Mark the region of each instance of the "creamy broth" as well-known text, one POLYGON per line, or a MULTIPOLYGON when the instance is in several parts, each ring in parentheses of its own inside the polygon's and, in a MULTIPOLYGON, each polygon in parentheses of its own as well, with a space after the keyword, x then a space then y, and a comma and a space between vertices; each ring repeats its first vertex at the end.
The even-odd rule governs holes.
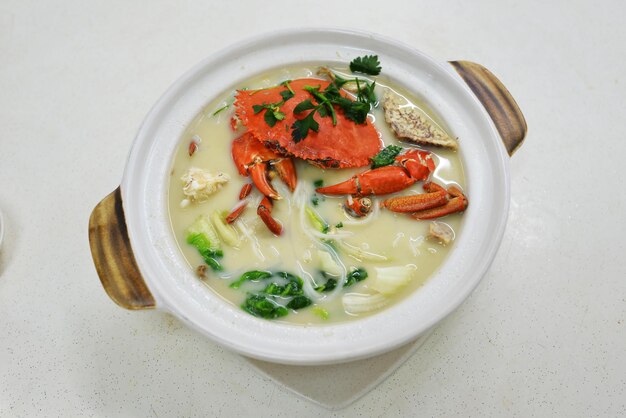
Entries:
MULTIPOLYGON (((241 134, 233 132, 230 126, 230 119, 234 111, 233 96, 237 88, 257 89, 274 86, 285 80, 316 76, 317 65, 285 68, 264 73, 232 88, 210 103, 195 117, 180 139, 180 144, 173 159, 169 189, 169 210, 172 229, 183 255, 193 270, 205 263, 196 248, 186 243, 187 229, 198 216, 216 211, 229 211, 238 203, 241 187, 252 180, 239 174, 231 157, 231 141, 241 134), (180 177, 191 167, 198 167, 214 173, 221 172, 230 175, 230 181, 204 203, 193 203, 183 208, 180 203, 184 198, 180 177), (200 139, 198 150, 190 158, 188 146, 190 142, 200 139), (214 114, 226 104, 228 108, 214 114)), ((343 228, 331 228, 331 232, 352 235, 342 240, 347 245, 386 257, 387 261, 359 260, 336 245, 338 255, 347 268, 364 268, 370 277, 350 287, 339 289, 333 297, 332 293, 321 293, 311 306, 295 311, 290 309, 288 315, 274 320, 302 324, 336 323, 374 314, 380 310, 359 314, 347 314, 342 303, 342 295, 346 293, 369 294, 373 292, 369 286, 376 274, 376 267, 414 265, 417 269, 411 281, 396 294, 390 297, 389 306, 415 291, 426 281, 441 264, 455 243, 445 246, 428 237, 429 221, 417 221, 406 215, 380 209, 375 219, 364 218, 363 225, 354 224, 342 206, 347 196, 334 197, 317 195, 319 204, 313 208, 332 226, 343 223, 343 228), (321 315, 316 306, 324 309, 328 315, 321 315)), ((228 287, 245 272, 254 270, 284 271, 299 275, 305 282, 314 280, 318 286, 325 281, 320 279, 319 238, 317 243, 303 231, 301 215, 302 204, 276 177, 271 183, 284 198, 274 202, 273 216, 283 224, 283 234, 278 237, 272 234, 257 215, 256 208, 262 196, 254 187, 248 205, 240 219, 253 232, 253 236, 243 240, 238 249, 222 244, 224 255, 220 260, 225 270, 217 272, 207 270, 206 278, 198 278, 226 301, 238 307, 244 302, 248 292, 260 291, 268 282, 249 282, 236 289, 228 287)), ((305 193, 307 205, 314 195, 314 182, 322 178, 325 185, 335 184, 367 169, 322 169, 297 159, 298 193, 305 193)), ((455 184, 465 189, 463 169, 457 152, 439 148, 421 147, 434 153, 437 165, 432 180, 443 186, 455 184)), ((423 109, 440 127, 446 127, 422 101, 381 75, 376 77, 376 93, 380 99, 387 88, 403 96, 413 105, 423 109)), ((385 122, 379 105, 370 115, 385 147, 394 144, 409 148, 415 145, 399 141, 385 122)), ((449 225, 456 234, 461 228, 462 214, 453 214, 436 221, 449 225)), ((403 195, 422 191, 422 181, 396 194, 403 195)), ((332 67, 336 72, 349 77, 349 70, 332 67)), ((375 204, 393 195, 373 198, 375 204)))

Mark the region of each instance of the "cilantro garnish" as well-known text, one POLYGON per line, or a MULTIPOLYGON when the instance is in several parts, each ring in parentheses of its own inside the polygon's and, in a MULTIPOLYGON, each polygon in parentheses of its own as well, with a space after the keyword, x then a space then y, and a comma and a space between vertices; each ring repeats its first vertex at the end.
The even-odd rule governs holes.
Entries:
POLYGON ((279 93, 283 100, 273 103, 264 103, 260 105, 253 105, 254 114, 257 114, 265 110, 264 119, 268 126, 273 127, 278 121, 282 121, 285 117, 285 113, 280 110, 280 107, 287 101, 294 97, 295 93, 294 92, 289 84, 289 80, 284 81, 280 84, 288 89, 279 93))
POLYGON ((402 147, 394 145, 389 145, 379 152, 378 154, 371 158, 372 164, 371 168, 373 169, 393 164, 396 156, 402 151, 402 147))
POLYGON ((308 136, 309 130, 314 130, 312 131, 318 132, 319 128, 319 124, 315 121, 314 116, 315 111, 311 111, 305 118, 295 121, 292 125, 292 138, 296 144, 308 136))
POLYGON ((292 125, 292 138, 296 144, 307 137, 310 130, 318 133, 319 125, 314 117, 315 113, 319 113, 321 117, 325 117, 330 114, 333 120, 333 125, 336 125, 337 122, 335 110, 332 103, 324 94, 319 91, 320 87, 304 86, 303 89, 310 93, 318 103, 317 105, 313 103, 311 99, 307 99, 299 103, 294 109, 294 114, 300 114, 310 110, 305 118, 296 120, 292 125))
MULTIPOLYGON (((299 103, 294 109, 294 114, 299 114, 311 110, 303 119, 296 120, 292 126, 292 139, 297 143, 306 138, 310 130, 318 132, 319 124, 314 118, 315 113, 318 113, 320 117, 331 117, 334 125, 337 123, 335 104, 343 111, 346 118, 358 124, 366 123, 367 115, 377 98, 373 94, 374 84, 370 85, 364 82, 367 93, 359 94, 354 101, 340 95, 339 88, 336 84, 330 84, 324 91, 320 91, 320 87, 304 86, 303 89, 310 93, 318 104, 315 104, 311 99, 307 99, 299 103), (374 102, 369 101, 373 95, 374 102)), ((351 81, 342 79, 342 81, 351 81)))
MULTIPOLYGON (((337 119, 335 106, 342 110, 346 118, 358 124, 366 124, 367 116, 372 107, 376 105, 377 99, 375 92, 376 82, 370 82, 358 78, 350 79, 345 79, 333 73, 333 81, 326 89, 320 91, 321 87, 306 86, 302 88, 313 97, 297 104, 292 112, 297 115, 308 112, 305 116, 295 121, 291 126, 291 137, 296 144, 306 138, 310 131, 319 132, 319 124, 315 117, 316 113, 321 117, 331 117, 334 127, 337 123, 337 119), (356 83, 356 101, 341 95, 340 90, 347 83, 356 83)), ((253 105, 254 114, 257 114, 264 111, 264 121, 271 127, 275 126, 277 122, 284 120, 286 115, 279 109, 284 103, 294 97, 295 93, 287 80, 279 85, 287 87, 280 94, 283 100, 279 102, 259 105, 253 105)), ((355 58, 350 64, 350 71, 373 75, 378 75, 381 70, 380 63, 376 55, 355 58)), ((284 127, 288 131, 289 127, 284 127)))
POLYGON ((353 72, 360 72, 366 74, 373 75, 377 75, 381 73, 381 68, 379 60, 377 55, 367 55, 365 56, 356 58, 350 62, 350 70, 353 72))

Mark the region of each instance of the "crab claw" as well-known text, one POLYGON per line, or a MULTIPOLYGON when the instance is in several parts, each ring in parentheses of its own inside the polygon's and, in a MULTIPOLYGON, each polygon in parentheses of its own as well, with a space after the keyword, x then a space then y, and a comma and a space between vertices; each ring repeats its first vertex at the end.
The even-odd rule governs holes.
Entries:
POLYGON ((280 155, 272 150, 267 148, 249 132, 247 132, 232 141, 232 156, 239 173, 244 176, 250 175, 255 185, 261 193, 273 199, 280 199, 280 195, 276 191, 271 185, 268 176, 269 166, 273 166, 281 178, 293 192, 297 182, 295 167, 291 159, 280 155))
POLYGON ((378 195, 388 194, 397 192, 406 188, 418 181, 426 180, 435 169, 435 163, 430 152, 417 149, 412 149, 395 158, 396 166, 387 166, 374 169, 358 174, 343 182, 335 185, 319 188, 316 191, 320 193, 332 195, 349 194, 357 196, 378 195))
POLYGON ((248 166, 248 171, 251 177, 253 182, 259 191, 264 195, 270 198, 275 200, 280 199, 280 196, 276 190, 271 186, 268 176, 268 164, 264 162, 258 161, 248 166))
POLYGON ((417 181, 417 180, 411 177, 403 167, 393 166, 386 166, 360 173, 341 183, 325 187, 317 188, 316 191, 323 194, 334 195, 348 194, 357 196, 380 195, 393 193, 405 189, 417 181))
POLYGON ((283 182, 287 185, 291 192, 295 190, 297 182, 297 178, 295 166, 291 158, 283 158, 272 163, 274 168, 283 182))
POLYGON ((396 157, 395 161, 405 167, 411 176, 418 181, 427 179, 431 173, 435 170, 435 163, 430 152, 416 149, 408 151, 405 153, 396 157))
POLYGON ((349 195, 348 199, 344 205, 345 209, 354 217, 361 217, 365 216, 370 212, 372 207, 372 200, 366 197, 357 198, 353 198, 349 195))
POLYGON ((277 235, 281 235, 282 231, 282 225, 276 220, 271 216, 273 205, 270 199, 266 195, 262 200, 257 209, 257 214, 262 220, 271 232, 277 235))

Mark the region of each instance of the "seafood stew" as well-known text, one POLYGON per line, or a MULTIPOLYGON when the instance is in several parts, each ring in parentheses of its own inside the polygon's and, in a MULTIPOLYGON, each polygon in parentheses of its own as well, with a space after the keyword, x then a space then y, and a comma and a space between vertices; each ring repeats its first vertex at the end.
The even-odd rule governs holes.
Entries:
POLYGON ((259 318, 306 324, 336 323, 366 316, 396 302, 420 287, 445 259, 461 226, 462 213, 468 205, 461 162, 458 156, 458 142, 422 99, 413 96, 406 87, 385 77, 375 56, 354 60, 349 67, 319 63, 279 69, 259 75, 223 93, 201 111, 185 131, 173 161, 169 192, 169 209, 172 228, 184 256, 202 281, 228 302, 259 318))

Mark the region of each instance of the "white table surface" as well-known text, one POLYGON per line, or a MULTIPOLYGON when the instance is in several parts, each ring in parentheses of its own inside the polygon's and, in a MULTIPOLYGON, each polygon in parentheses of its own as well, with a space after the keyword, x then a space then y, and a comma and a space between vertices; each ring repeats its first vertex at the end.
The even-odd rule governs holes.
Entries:
POLYGON ((526 142, 511 161, 512 201, 508 228, 494 264, 472 296, 437 328, 426 344, 384 383, 348 408, 335 413, 339 416, 617 416, 626 414, 626 199, 624 189, 626 146, 626 3, 567 1, 344 2, 144 1, 48 1, 5 0, 0 3, 0 206, 8 226, 0 256, 0 417, 27 416, 167 417, 176 416, 326 416, 331 413, 274 385, 237 356, 213 344, 172 317, 157 311, 131 312, 119 308, 104 294, 92 263, 87 240, 87 222, 92 207, 119 184, 132 139, 145 114, 166 88, 182 73, 205 56, 237 40, 274 29, 320 25, 367 29, 402 40, 441 60, 466 59, 483 64, 501 78, 521 106, 530 127, 526 142))

